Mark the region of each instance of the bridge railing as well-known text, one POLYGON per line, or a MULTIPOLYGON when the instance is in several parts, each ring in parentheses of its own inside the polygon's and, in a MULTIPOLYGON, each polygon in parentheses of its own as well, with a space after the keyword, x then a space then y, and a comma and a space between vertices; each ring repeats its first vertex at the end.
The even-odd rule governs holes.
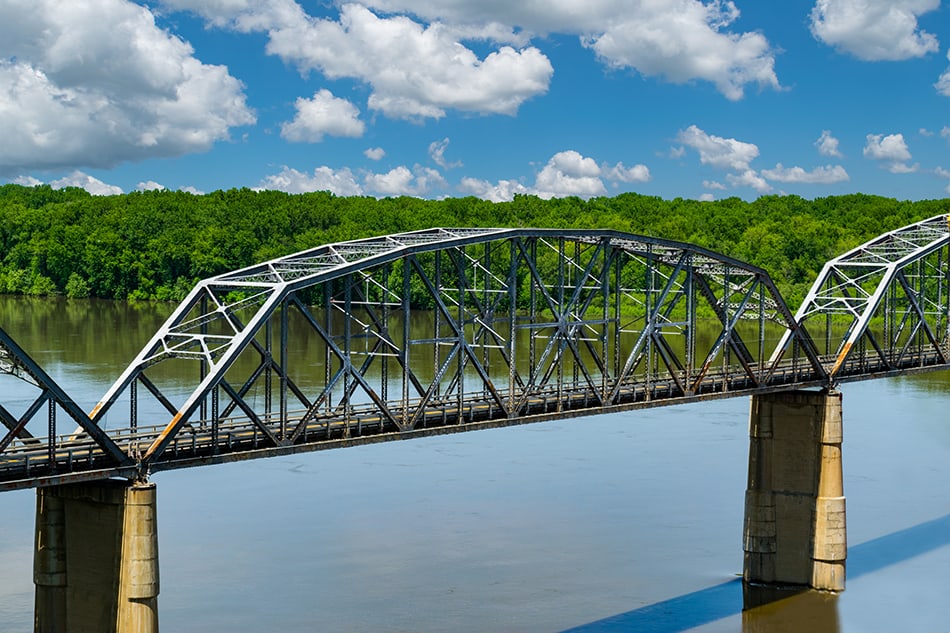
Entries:
POLYGON ((6 433, 0 445, 0 489, 84 477, 144 475, 157 469, 242 458, 249 452, 271 454, 485 425, 517 424, 524 420, 778 390, 947 365, 948 291, 947 220, 942 216, 890 233, 829 263, 796 316, 790 312, 766 271, 693 245, 610 231, 505 229, 435 229, 328 245, 201 281, 87 416, 7 335, 0 337, 0 371, 29 379, 38 394, 22 412, 0 411, 6 433), (57 416, 79 426, 71 434, 57 422, 57 416))

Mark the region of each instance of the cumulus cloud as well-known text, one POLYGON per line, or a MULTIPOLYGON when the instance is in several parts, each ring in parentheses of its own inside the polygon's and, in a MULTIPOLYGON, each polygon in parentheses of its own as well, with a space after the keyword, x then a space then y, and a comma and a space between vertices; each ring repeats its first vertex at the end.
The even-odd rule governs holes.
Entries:
MULTIPOLYGON (((950 67, 945 72, 941 74, 935 86, 939 94, 950 97, 950 67)), ((950 60, 950 51, 948 51, 948 60, 950 60)))
MULTIPOLYGON (((934 170, 935 175, 940 178, 950 180, 950 171, 949 171, 939 166, 934 170)), ((947 193, 950 193, 950 184, 948 184, 946 188, 947 193)))
POLYGON ((602 170, 607 180, 615 183, 618 182, 628 183, 639 182, 649 182, 652 178, 649 168, 646 165, 638 164, 628 168, 620 162, 613 166, 603 165, 602 170))
POLYGON ((300 142, 317 143, 323 140, 324 135, 357 138, 363 135, 366 126, 359 118, 359 109, 349 101, 335 97, 328 89, 321 89, 310 99, 298 98, 295 103, 296 115, 292 121, 283 123, 281 127, 281 136, 292 142, 300 142))
POLYGON ((726 179, 734 188, 743 187, 749 187, 760 193, 766 193, 771 192, 772 188, 765 179, 754 170, 747 169, 738 174, 727 174, 726 179))
POLYGON ((301 72, 318 71, 330 79, 350 78, 366 83, 373 89, 368 99, 368 107, 396 119, 442 118, 448 109, 485 114, 515 114, 524 101, 547 91, 553 71, 550 61, 535 46, 518 50, 504 45, 481 57, 460 42, 451 29, 438 22, 425 26, 404 15, 381 17, 363 5, 347 3, 340 7, 339 20, 321 19, 310 16, 296 2, 279 0, 264 6, 242 0, 220 0, 210 3, 193 0, 165 0, 170 8, 194 10, 213 24, 246 32, 259 31, 268 33, 267 52, 297 66, 301 72))
POLYGON ((895 174, 914 172, 918 169, 918 165, 909 165, 908 162, 913 158, 902 134, 893 134, 885 136, 878 134, 868 134, 866 145, 863 151, 864 156, 880 162, 882 167, 895 174))
POLYGON ((833 136, 829 130, 823 130, 821 135, 818 140, 816 140, 814 144, 818 149, 820 155, 832 157, 843 157, 839 149, 839 140, 833 136))
POLYGON ((541 170, 537 176, 535 187, 535 194, 542 198, 547 198, 577 195, 583 197, 589 197, 606 194, 606 189, 600 177, 601 169, 592 158, 585 157, 573 150, 556 153, 541 170))
POLYGON ((844 167, 839 165, 831 165, 819 167, 809 171, 797 166, 786 168, 780 163, 772 170, 765 169, 761 171, 761 176, 769 180, 782 182, 812 184, 831 184, 849 181, 850 177, 844 167))
POLYGON ((724 190, 728 188, 721 183, 717 181, 704 180, 702 184, 704 188, 716 190, 724 190))
POLYGON ((774 54, 766 38, 760 33, 731 34, 721 32, 738 17, 739 13, 732 1, 703 3, 693 0, 675 0, 667 3, 640 2, 633 14, 611 25, 603 33, 586 37, 585 41, 608 66, 620 68, 631 67, 648 76, 662 76, 677 84, 699 78, 713 83, 723 95, 732 100, 741 99, 746 84, 754 83, 764 87, 780 88, 774 69, 774 54))
POLYGON ((520 194, 532 194, 533 192, 519 181, 511 180, 501 180, 494 184, 485 180, 468 177, 466 177, 461 180, 459 188, 461 192, 494 202, 504 202, 513 200, 514 196, 520 194))
POLYGON ((284 166, 280 173, 265 177, 257 188, 284 191, 288 193, 303 193, 317 191, 329 191, 340 196, 358 196, 363 195, 363 191, 350 169, 346 168, 335 170, 326 166, 322 166, 315 169, 312 174, 303 173, 295 169, 284 166))
POLYGON ((256 117, 246 104, 242 85, 222 66, 204 64, 196 58, 191 46, 156 26, 150 10, 126 0, 92 0, 67 4, 56 0, 0 0, 0 139, 0 173, 82 166, 109 168, 125 161, 174 156, 208 150, 216 141, 228 139, 230 128, 254 123, 256 117))
POLYGON ((444 169, 450 169, 460 167, 464 164, 461 161, 449 162, 443 157, 450 141, 447 137, 439 141, 432 142, 429 146, 429 156, 435 163, 444 169))
POLYGON ((399 166, 385 173, 370 173, 365 176, 364 180, 367 190, 381 196, 421 196, 427 193, 435 187, 444 187, 447 183, 438 171, 429 168, 417 167, 412 171, 404 166, 399 166))
POLYGON ((369 159, 374 161, 378 161, 382 159, 385 155, 385 149, 377 147, 375 148, 370 148, 366 149, 363 153, 369 159))
POLYGON ((759 154, 759 148, 754 144, 708 134, 695 125, 691 125, 688 129, 678 132, 677 141, 695 150, 699 153, 701 163, 722 169, 730 169, 743 172, 749 169, 749 165, 759 154))
POLYGON ((551 33, 574 35, 608 67, 633 69, 645 76, 664 78, 671 82, 708 81, 730 100, 742 98, 746 85, 779 89, 773 48, 762 33, 729 31, 740 14, 732 0, 596 0, 560 0, 552 3, 449 0, 365 0, 358 4, 339 1, 339 20, 313 18, 294 0, 254 3, 247 0, 164 0, 164 5, 174 10, 190 10, 203 16, 210 24, 243 32, 262 31, 269 35, 267 50, 305 71, 318 70, 329 78, 352 77, 373 86, 368 106, 393 118, 439 118, 450 108, 469 112, 514 114, 525 100, 546 92, 553 70, 547 57, 529 43, 536 37, 551 33), (463 43, 468 40, 499 46, 482 59, 463 43))
POLYGON ((136 186, 136 191, 144 191, 163 190, 167 188, 163 185, 152 180, 148 181, 139 182, 136 186))
POLYGON ((459 187, 460 191, 496 202, 509 201, 517 194, 535 195, 544 199, 572 196, 587 198, 607 194, 604 178, 613 183, 648 182, 651 178, 648 167, 642 164, 627 168, 621 161, 613 166, 606 164, 600 165, 592 158, 586 157, 574 150, 566 150, 554 154, 538 172, 533 187, 516 180, 501 180, 496 183, 474 178, 463 178, 459 187))
POLYGON ((11 183, 15 184, 28 187, 33 187, 38 186, 44 184, 42 181, 32 176, 26 175, 20 175, 13 179, 11 183))
POLYGON ((279 173, 265 177, 259 184, 258 189, 280 190, 290 193, 301 193, 317 191, 329 191, 340 196, 360 196, 368 193, 379 196, 422 196, 434 189, 446 186, 446 182, 439 172, 433 169, 417 166, 412 170, 402 165, 384 173, 362 172, 356 175, 348 167, 336 170, 327 166, 317 167, 311 175, 286 166, 279 173))
POLYGON ((747 84, 778 89, 779 83, 774 71, 774 52, 764 35, 756 32, 737 33, 727 30, 739 16, 739 11, 731 0, 670 0, 662 3, 652 0, 570 0, 517 2, 454 0, 366 0, 363 4, 390 13, 407 12, 429 21, 439 21, 473 38, 515 42, 529 39, 534 34, 560 33, 579 36, 583 45, 593 50, 601 62, 612 68, 631 68, 646 76, 659 77, 678 83, 694 80, 709 81, 729 99, 740 99, 747 84))
POLYGON ((814 36, 821 41, 865 61, 902 60, 922 56, 939 50, 939 42, 933 34, 919 29, 917 20, 919 16, 939 8, 941 0, 818 0, 811 13, 811 29, 814 36))
POLYGON ((125 192, 119 187, 108 184, 92 176, 77 170, 60 179, 56 180, 49 183, 52 188, 57 189, 72 187, 76 187, 83 188, 92 195, 101 196, 119 195, 125 192))

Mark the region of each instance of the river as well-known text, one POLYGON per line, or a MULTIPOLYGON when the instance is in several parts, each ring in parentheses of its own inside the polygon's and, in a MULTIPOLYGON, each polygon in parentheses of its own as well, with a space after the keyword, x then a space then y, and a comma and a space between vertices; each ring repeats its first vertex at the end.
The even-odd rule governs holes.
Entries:
MULTIPOLYGON (((157 474, 161 568, 160 623, 169 633, 420 632, 595 632, 618 631, 785 632, 950 631, 950 419, 950 378, 945 373, 844 384, 844 469, 849 548, 847 590, 838 596, 808 591, 744 612, 741 581, 743 504, 748 454, 748 398, 741 398, 358 447, 157 474)), ((174 306, 0 297, 0 324, 88 410, 174 306)), ((34 491, 0 493, 0 632, 24 633, 32 630, 32 535, 34 491)))

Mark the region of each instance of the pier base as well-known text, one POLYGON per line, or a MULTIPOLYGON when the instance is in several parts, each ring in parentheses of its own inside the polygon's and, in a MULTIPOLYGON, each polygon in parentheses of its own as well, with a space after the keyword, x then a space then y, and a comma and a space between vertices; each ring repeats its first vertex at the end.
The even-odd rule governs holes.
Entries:
POLYGON ((845 589, 846 528, 841 459, 842 426, 841 393, 834 391, 811 392, 793 391, 753 396, 751 401, 749 472, 745 504, 743 577, 746 582, 792 586, 806 586, 820 590, 841 591, 845 589))
POLYGON ((38 489, 37 496, 36 533, 34 560, 35 604, 34 633, 158 633, 157 597, 159 592, 159 578, 156 512, 156 490, 154 484, 134 484, 110 480, 101 482, 67 485, 38 489))

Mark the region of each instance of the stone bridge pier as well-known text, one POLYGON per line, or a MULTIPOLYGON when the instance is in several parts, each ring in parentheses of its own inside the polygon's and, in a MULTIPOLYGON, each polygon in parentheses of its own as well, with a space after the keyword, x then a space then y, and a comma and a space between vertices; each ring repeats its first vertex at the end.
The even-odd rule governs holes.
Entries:
POLYGON ((159 573, 155 485, 112 480, 38 488, 37 497, 34 561, 35 602, 34 633, 158 633, 157 597, 159 592, 159 573))
POLYGON ((809 587, 820 590, 841 591, 845 589, 846 528, 841 455, 842 431, 841 394, 834 390, 817 391, 793 391, 756 395, 751 399, 749 469, 745 505, 744 536, 744 579, 747 583, 809 587))

